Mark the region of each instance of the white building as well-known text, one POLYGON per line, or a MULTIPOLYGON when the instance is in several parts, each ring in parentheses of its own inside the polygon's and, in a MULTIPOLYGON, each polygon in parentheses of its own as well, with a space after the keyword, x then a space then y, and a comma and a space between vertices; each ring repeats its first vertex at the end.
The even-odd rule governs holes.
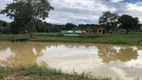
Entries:
POLYGON ((65 34, 65 33, 68 34, 82 34, 87 32, 84 30, 62 30, 61 32, 65 34))

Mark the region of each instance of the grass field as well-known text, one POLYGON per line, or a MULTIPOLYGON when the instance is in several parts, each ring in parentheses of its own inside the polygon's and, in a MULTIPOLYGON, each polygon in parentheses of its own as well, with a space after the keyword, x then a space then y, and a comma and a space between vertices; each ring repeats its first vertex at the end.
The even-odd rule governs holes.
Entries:
POLYGON ((42 66, 44 67, 40 67, 36 65, 32 65, 25 67, 23 66, 10 68, 6 68, 0 67, 0 80, 4 80, 2 79, 7 80, 113 80, 110 78, 93 77, 87 73, 85 73, 79 74, 75 72, 69 73, 63 72, 62 70, 58 70, 53 68, 49 68, 42 66))
MULTIPOLYGON (((55 41, 59 42, 57 41, 61 42, 59 41, 64 42, 87 42, 85 43, 89 42, 96 43, 96 42, 101 43, 112 43, 125 44, 129 44, 133 45, 142 44, 142 32, 134 32, 132 33, 127 34, 123 33, 118 33, 110 34, 102 35, 98 35, 94 34, 88 35, 83 34, 79 36, 64 36, 63 34, 57 33, 35 33, 34 37, 35 35, 35 38, 33 39, 29 39, 32 41, 55 41)), ((0 36, 0 40, 5 40, 18 39, 25 38, 29 38, 29 37, 28 33, 27 35, 21 34, 14 35, 10 34, 6 35, 7 34, 1 34, 0 36)))

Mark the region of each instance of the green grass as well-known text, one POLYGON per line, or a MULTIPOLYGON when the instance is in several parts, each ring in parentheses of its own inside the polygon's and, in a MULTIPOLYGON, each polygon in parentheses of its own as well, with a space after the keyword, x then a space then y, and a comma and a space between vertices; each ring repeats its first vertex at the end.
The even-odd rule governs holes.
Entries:
MULTIPOLYGON (((35 34, 35 38, 30 40, 33 41, 55 41, 59 42, 57 41, 66 42, 90 42, 94 43, 92 42, 105 43, 114 43, 125 44, 129 44, 133 45, 142 44, 142 32, 135 32, 127 34, 123 33, 116 33, 112 34, 100 35, 93 34, 89 35, 82 34, 82 35, 74 37, 64 36, 63 34, 57 33, 37 33, 35 34)), ((29 38, 29 35, 25 35, 21 34, 14 35, 8 34, 10 35, 1 34, 0 36, 0 40, 5 40, 18 39, 25 38, 29 38)))
POLYGON ((0 80, 2 79, 17 80, 111 80, 111 78, 105 78, 99 77, 93 78, 95 77, 90 76, 90 74, 86 73, 79 74, 75 72, 69 73, 67 73, 59 69, 60 70, 53 68, 48 68, 44 66, 41 67, 36 65, 31 65, 29 66, 25 66, 27 67, 23 66, 10 68, 2 68, 1 66, 0 71, 0 80))
POLYGON ((15 34, 17 35, 9 34, 0 34, 0 41, 6 40, 5 41, 14 39, 18 39, 29 38, 29 35, 21 34, 15 34))
POLYGON ((89 35, 82 35, 75 37, 66 37, 61 34, 55 33, 49 33, 51 34, 45 33, 36 33, 37 37, 33 40, 40 40, 38 41, 42 40, 40 41, 44 40, 47 41, 45 40, 50 41, 58 41, 73 42, 102 42, 115 43, 126 44, 130 44, 134 45, 137 44, 141 44, 142 42, 142 32, 137 32, 139 33, 131 33, 127 34, 123 33, 116 33, 112 34, 100 35, 93 34, 89 35))

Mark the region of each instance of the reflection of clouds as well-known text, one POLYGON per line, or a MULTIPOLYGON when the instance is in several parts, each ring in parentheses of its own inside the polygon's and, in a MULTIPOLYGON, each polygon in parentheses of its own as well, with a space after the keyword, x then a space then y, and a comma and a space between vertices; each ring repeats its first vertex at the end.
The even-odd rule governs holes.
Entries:
POLYGON ((32 49, 32 50, 35 55, 37 54, 37 52, 35 48, 32 49))
POLYGON ((138 77, 142 79, 142 68, 129 67, 125 66, 125 67, 120 68, 125 71, 126 74, 127 72, 127 77, 129 77, 138 78, 138 77))
POLYGON ((142 68, 142 59, 138 59, 136 60, 132 60, 126 63, 127 66, 130 67, 132 66, 136 68, 142 68))
MULTIPOLYGON (((126 62, 114 61, 116 62, 111 62, 107 64, 101 65, 101 67, 104 66, 106 66, 100 69, 103 70, 111 74, 106 75, 108 74, 105 74, 105 76, 109 76, 115 79, 112 80, 115 80, 117 78, 119 80, 133 80, 139 77, 140 79, 141 80, 142 78, 142 68, 138 68, 126 65, 126 62), (107 67, 108 67, 108 69, 104 68, 107 67)), ((101 72, 100 70, 99 72, 101 72)))
POLYGON ((8 57, 13 56, 14 56, 14 55, 11 50, 12 49, 8 48, 4 51, 0 51, 0 60, 7 60, 8 57))
POLYGON ((75 47, 77 46, 69 47, 64 46, 66 45, 58 45, 60 46, 55 47, 57 46, 46 47, 46 49, 42 50, 42 53, 44 53, 44 55, 48 55, 48 57, 51 56, 49 57, 53 57, 57 56, 55 57, 62 56, 70 56, 77 55, 88 54, 86 55, 92 54, 96 54, 97 55, 98 54, 98 50, 97 47, 93 46, 91 46, 87 48, 84 46, 75 47))
POLYGON ((111 68, 118 76, 119 77, 124 80, 132 80, 132 78, 127 77, 127 73, 123 70, 121 68, 113 67, 111 68))
MULTIPOLYGON (((41 51, 45 54, 43 56, 38 59, 43 61, 48 62, 49 66, 62 69, 65 70, 73 70, 80 72, 84 71, 88 72, 92 72, 93 75, 98 76, 102 75, 100 76, 112 77, 114 79, 118 78, 122 80, 133 80, 133 79, 138 77, 142 75, 134 75, 139 73, 138 67, 135 67, 129 69, 125 69, 126 67, 128 68, 134 65, 138 66, 137 64, 141 65, 142 60, 142 56, 140 59, 141 54, 140 56, 141 51, 136 51, 137 49, 137 47, 113 46, 108 46, 113 48, 107 48, 109 49, 116 50, 116 53, 113 52, 109 52, 107 53, 115 54, 117 53, 118 55, 123 49, 123 52, 126 48, 128 52, 130 52, 129 49, 133 49, 131 50, 135 52, 138 52, 139 58, 135 60, 136 59, 131 59, 130 61, 124 62, 118 61, 120 60, 109 62, 111 63, 102 63, 100 58, 97 56, 98 52, 99 51, 97 47, 93 46, 91 46, 87 48, 84 46, 78 46, 80 47, 73 46, 67 45, 69 46, 60 45, 58 46, 54 46, 48 47, 41 51), (132 72, 128 72, 131 70, 130 69, 133 69, 134 74, 132 72), (111 74, 108 74, 109 73, 111 74)), ((131 55, 133 52, 129 55, 129 53, 127 53, 127 56, 124 51, 122 56, 121 57, 133 56, 135 55, 131 55)), ((111 56, 107 54, 106 54, 106 56, 111 56)), ((102 48, 104 48, 103 46, 102 48)))
POLYGON ((122 47, 117 46, 113 46, 113 50, 114 49, 117 51, 115 52, 119 52, 121 48, 122 47))
MULTIPOLYGON (((100 58, 98 56, 98 51, 99 51, 97 47, 93 46, 88 47, 88 48, 84 46, 73 46, 67 45, 69 46, 62 45, 58 45, 60 46, 54 46, 46 47, 46 49, 43 49, 41 52, 45 54, 37 60, 42 61, 48 62, 49 66, 52 67, 59 68, 65 70, 71 71, 74 70, 78 72, 82 72, 83 71, 88 72, 92 72, 92 75, 98 76, 102 75, 100 76, 112 77, 114 79, 118 78, 122 80, 134 80, 132 79, 139 77, 136 75, 132 75, 132 73, 128 73, 128 70, 123 68, 130 67, 128 64, 130 63, 132 64, 136 64, 136 62, 140 63, 140 61, 131 59, 133 60, 127 62, 123 62, 116 60, 118 61, 113 61, 109 63, 102 63, 100 58), (133 61, 135 62, 132 62, 133 61), (108 74, 109 73, 111 74, 108 74), (129 76, 130 75, 132 76, 129 76)), ((127 49, 127 47, 116 46, 110 46, 112 50, 114 49, 118 54, 121 50, 122 49, 127 49)), ((136 47, 128 47, 134 49, 131 51, 136 50, 136 47)), ((136 71, 134 72, 138 72, 137 69, 137 67, 136 67, 132 69, 134 69, 136 71)), ((142 51, 138 51, 139 54, 142 51)), ((121 57, 124 57, 128 55, 125 55, 121 57)), ((103 46, 102 48, 104 48, 103 46)), ((115 54, 114 52, 113 54, 115 54)), ((108 54, 107 56, 109 56, 108 54)), ((134 73, 136 74, 138 73, 134 73)))
MULTIPOLYGON (((118 52, 122 49, 126 49, 126 47, 118 46, 113 46, 112 48, 116 50, 116 52, 118 52)), ((131 47, 129 48, 132 48, 134 51, 137 50, 139 49, 135 46, 131 47)))
POLYGON ((142 58, 142 50, 138 50, 139 56, 140 54, 142 58))
POLYGON ((138 50, 139 49, 135 46, 131 48, 134 50, 138 50))
POLYGON ((15 55, 10 51, 12 50, 15 54, 16 52, 17 57, 14 57, 15 61, 19 63, 18 61, 20 61, 20 63, 24 63, 26 64, 31 61, 33 61, 30 63, 36 63, 40 65, 47 65, 47 64, 51 67, 59 68, 65 70, 70 71, 74 70, 78 72, 92 72, 92 75, 99 76, 101 76, 112 77, 114 80, 119 77, 120 80, 134 80, 134 78, 140 77, 141 80, 142 76, 142 50, 139 49, 142 47, 130 46, 122 46, 116 45, 118 46, 108 45, 103 45, 97 44, 96 46, 92 44, 90 45, 92 46, 87 45, 87 46, 80 44, 79 43, 74 45, 72 44, 53 44, 37 43, 39 44, 31 43, 34 44, 34 48, 30 43, 31 47, 26 44, 22 47, 21 48, 17 47, 17 42, 15 48, 11 47, 11 49, 9 48, 1 49, 5 51, 0 51, 0 59, 1 61, 5 60, 8 61, 12 55, 13 56, 15 55), (104 57, 104 61, 110 60, 111 61, 107 63, 102 61, 102 60, 104 57), (99 52, 101 49, 102 53, 107 53, 105 54, 101 54, 99 52), (23 51, 23 47, 25 50, 26 51, 23 51), (44 48, 41 47, 44 45, 44 48), (21 54, 21 57, 18 56, 21 54), (45 49, 45 45, 47 45, 46 47, 45 49), (97 56, 100 54, 101 56, 97 56), (28 53, 33 53, 31 54, 28 53), (26 61, 25 59, 26 57, 26 61))
POLYGON ((127 62, 126 65, 130 67, 132 66, 136 68, 142 68, 142 50, 138 50, 137 53, 138 51, 138 59, 136 60, 132 60, 127 62))
POLYGON ((69 69, 70 70, 75 69, 77 71, 83 71, 89 68, 94 68, 94 66, 99 66, 100 64, 100 60, 98 56, 96 55, 98 55, 98 51, 97 47, 93 46, 91 46, 87 48, 84 46, 80 46, 76 47, 76 46, 71 47, 62 45, 60 45, 56 47, 54 46, 49 47, 51 48, 47 47, 46 49, 42 50, 42 52, 44 55, 42 57, 38 58, 41 62, 42 60, 48 63, 49 65, 49 66, 53 67, 60 68, 67 70, 69 69))

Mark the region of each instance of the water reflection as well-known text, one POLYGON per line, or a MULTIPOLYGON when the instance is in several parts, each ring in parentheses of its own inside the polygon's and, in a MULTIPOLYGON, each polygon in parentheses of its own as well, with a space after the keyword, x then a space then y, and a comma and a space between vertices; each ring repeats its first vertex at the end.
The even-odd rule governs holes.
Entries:
POLYGON ((122 62, 126 62, 131 60, 134 59, 136 60, 138 56, 138 54, 137 50, 132 49, 134 48, 128 47, 122 47, 112 46, 109 46, 105 47, 101 47, 99 50, 99 54, 98 54, 101 59, 102 57, 102 61, 108 63, 108 62, 120 60, 122 62))
POLYGON ((104 76, 111 77, 115 79, 119 77, 120 79, 121 80, 134 80, 134 78, 140 77, 141 80, 142 76, 142 47, 140 46, 129 46, 115 45, 97 44, 77 43, 51 43, 30 42, 18 43, 4 42, 0 42, 0 65, 5 66, 9 66, 13 64, 16 65, 26 65, 33 64, 44 65, 52 67, 58 68, 69 71, 76 70, 74 71, 81 72, 83 71, 88 72, 92 72, 92 75, 99 76, 104 76))
MULTIPOLYGON (((33 44, 29 43, 10 43, 8 44, 1 44, 0 47, 1 45, 0 50, 0 56, 2 55, 6 55, 2 57, 7 58, 5 59, 0 60, 0 64, 3 65, 7 66, 14 65, 24 65, 37 64, 37 58, 43 55, 41 52, 41 50, 46 46, 42 45, 39 45, 37 46, 33 44), (2 51, 5 50, 5 52, 2 51)), ((44 63, 46 62, 41 62, 44 63)))
POLYGON ((79 45, 79 46, 67 44, 65 45, 59 45, 56 47, 57 46, 48 47, 48 46, 44 49, 42 51, 44 55, 38 58, 41 61, 49 62, 47 63, 51 65, 48 65, 52 67, 59 68, 69 70, 71 70, 75 68, 79 71, 81 69, 80 67, 88 68, 93 66, 92 65, 94 62, 95 61, 97 65, 98 59, 97 61, 98 57, 98 51, 97 47, 93 46, 91 46, 87 48, 84 46, 79 45), (97 58, 96 59, 96 60, 93 59, 97 58), (81 64, 83 65, 80 65, 81 64))

